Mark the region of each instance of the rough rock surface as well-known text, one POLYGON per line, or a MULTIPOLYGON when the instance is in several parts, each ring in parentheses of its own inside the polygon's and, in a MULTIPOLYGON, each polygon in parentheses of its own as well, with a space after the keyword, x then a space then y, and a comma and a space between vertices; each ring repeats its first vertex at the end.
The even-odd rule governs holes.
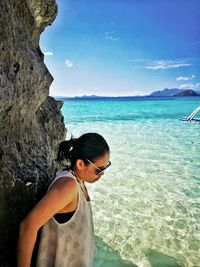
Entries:
POLYGON ((0 1, 0 12, 1 16, 0 23, 0 267, 16 266, 15 256, 16 244, 16 240, 19 222, 41 196, 44 192, 48 183, 53 177, 57 167, 55 159, 59 143, 65 139, 66 130, 65 130, 63 117, 60 111, 62 103, 55 100, 49 96, 49 87, 53 79, 46 67, 43 61, 44 57, 39 46, 39 41, 40 35, 47 25, 51 24, 55 18, 57 13, 57 6, 54 0, 8 0, 4 1, 0 1))

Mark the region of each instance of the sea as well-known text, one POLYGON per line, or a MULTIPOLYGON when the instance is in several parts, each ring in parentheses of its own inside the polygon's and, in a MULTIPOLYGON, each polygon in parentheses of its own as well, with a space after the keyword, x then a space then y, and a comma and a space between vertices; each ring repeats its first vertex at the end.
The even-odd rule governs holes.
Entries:
POLYGON ((200 122, 183 122, 178 119, 187 116, 200 105, 200 97, 190 97, 152 98, 148 97, 100 98, 62 98, 63 104, 62 110, 67 131, 67 140, 72 136, 77 137, 84 133, 96 132, 104 136, 110 146, 112 166, 106 170, 103 178, 94 184, 87 184, 92 203, 97 247, 94 267, 200 267, 200 122))

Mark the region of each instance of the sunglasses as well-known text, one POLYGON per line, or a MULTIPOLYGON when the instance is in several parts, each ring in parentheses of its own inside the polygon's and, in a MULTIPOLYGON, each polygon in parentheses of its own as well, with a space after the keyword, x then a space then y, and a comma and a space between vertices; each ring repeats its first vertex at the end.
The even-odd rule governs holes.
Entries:
POLYGON ((108 160, 108 164, 105 166, 101 168, 99 168, 93 163, 88 159, 86 159, 88 162, 96 168, 96 173, 95 171, 96 175, 102 174, 101 173, 108 168, 111 164, 110 160, 109 162, 108 160))

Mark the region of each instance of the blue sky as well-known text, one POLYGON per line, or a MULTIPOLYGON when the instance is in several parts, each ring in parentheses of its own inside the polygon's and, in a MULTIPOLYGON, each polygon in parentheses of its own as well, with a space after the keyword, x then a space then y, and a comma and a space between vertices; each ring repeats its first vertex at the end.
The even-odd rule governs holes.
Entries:
POLYGON ((58 16, 50 27, 46 28, 41 37, 40 42, 41 49, 45 55, 45 63, 54 79, 50 89, 50 94, 56 96, 101 95, 111 96, 134 95, 145 95, 157 90, 161 90, 165 88, 175 88, 200 90, 200 5, 199 0, 57 0, 58 8, 58 16))

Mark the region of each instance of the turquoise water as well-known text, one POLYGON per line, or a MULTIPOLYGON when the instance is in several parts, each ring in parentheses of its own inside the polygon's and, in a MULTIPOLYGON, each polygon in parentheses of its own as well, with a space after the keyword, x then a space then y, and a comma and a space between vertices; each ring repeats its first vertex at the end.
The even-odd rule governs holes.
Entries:
POLYGON ((110 145, 112 166, 106 172, 102 179, 93 185, 88 185, 92 201, 97 242, 97 256, 95 260, 95 267, 119 267, 127 266, 154 267, 200 267, 200 123, 180 122, 179 118, 189 115, 194 109, 200 105, 200 98, 174 98, 172 99, 119 99, 65 100, 62 110, 64 115, 69 138, 71 133, 78 136, 86 132, 97 132, 103 135, 110 145))

